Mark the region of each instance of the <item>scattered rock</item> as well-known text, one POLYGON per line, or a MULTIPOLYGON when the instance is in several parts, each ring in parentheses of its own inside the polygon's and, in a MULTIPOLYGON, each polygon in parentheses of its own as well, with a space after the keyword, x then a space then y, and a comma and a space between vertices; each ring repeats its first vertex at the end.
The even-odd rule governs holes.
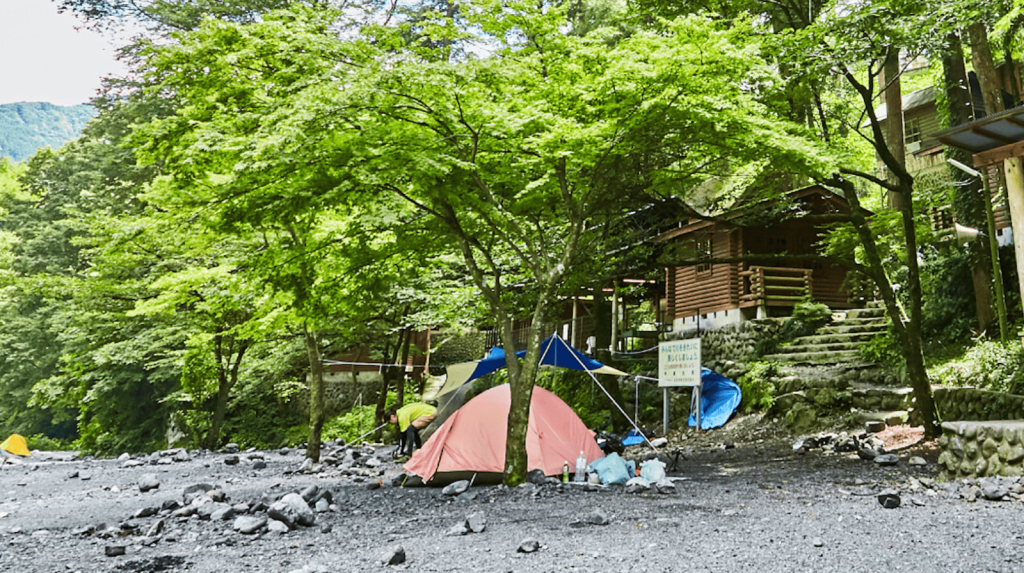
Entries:
POLYGON ((392 566, 401 564, 406 561, 406 554, 404 549, 400 546, 396 546, 382 556, 382 561, 384 565, 392 566))
POLYGON ((315 514, 309 507, 305 500, 299 494, 293 493, 289 493, 270 506, 267 512, 269 517, 284 523, 290 528, 294 528, 296 525, 311 526, 315 523, 315 514))
POLYGON ((268 518, 264 516, 240 516, 233 521, 232 529, 236 530, 243 534, 249 535, 257 532, 267 525, 268 518))
POLYGON ((111 557, 125 555, 126 549, 124 546, 106 546, 104 550, 106 556, 111 557))
POLYGON ((923 458, 919 456, 913 456, 908 459, 908 464, 914 466, 922 466, 927 465, 927 461, 923 458))
POLYGON ((893 490, 886 490, 876 495, 879 502, 884 508, 891 509, 899 507, 901 500, 899 494, 893 490))
POLYGON ((1007 490, 1001 486, 989 484, 982 488, 982 494, 985 499, 992 501, 1001 501, 1005 499, 1008 494, 1007 490))
POLYGON ((474 513, 466 518, 466 525, 471 532, 476 533, 483 533, 486 529, 486 517, 481 513, 474 513))
POLYGON ((886 429, 886 422, 879 420, 870 420, 865 422, 865 428, 867 432, 872 433, 877 433, 882 431, 886 429))
POLYGON ((585 519, 586 523, 594 525, 604 526, 611 522, 603 510, 599 508, 595 508, 589 513, 585 519))
POLYGON ((467 525, 465 519, 450 528, 446 533, 447 536, 463 536, 468 534, 470 530, 467 525))
POLYGON ((462 480, 451 483, 442 490, 442 495, 447 496, 456 496, 468 490, 470 483, 468 480, 462 480))
POLYGON ((275 519, 270 519, 267 523, 267 527, 268 531, 275 533, 283 534, 289 532, 291 528, 286 524, 282 522, 275 519))
POLYGON ((143 474, 140 478, 138 486, 140 492, 144 493, 159 488, 160 482, 156 475, 157 474, 143 474))
POLYGON ((527 475, 527 481, 534 484, 539 485, 545 485, 548 480, 547 476, 544 474, 543 470, 538 469, 534 469, 529 471, 527 475))
POLYGON ((820 537, 817 537, 813 538, 812 543, 814 547, 822 547, 824 546, 824 542, 820 537))
POLYGON ((135 512, 131 517, 137 519, 150 517, 157 514, 161 509, 154 507, 144 507, 135 512))
POLYGON ((898 465, 899 461, 899 457, 894 454, 882 454, 876 456, 873 461, 877 464, 881 466, 893 466, 898 465))
POLYGON ((517 550, 517 552, 522 553, 532 553, 538 551, 540 547, 540 543, 535 539, 529 538, 522 541, 517 550))

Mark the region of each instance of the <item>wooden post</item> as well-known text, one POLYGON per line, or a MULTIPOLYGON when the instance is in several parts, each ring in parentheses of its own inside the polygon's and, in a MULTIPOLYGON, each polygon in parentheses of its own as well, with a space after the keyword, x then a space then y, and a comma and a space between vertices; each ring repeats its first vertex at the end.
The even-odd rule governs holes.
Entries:
POLYGON ((578 320, 578 310, 579 304, 578 295, 573 296, 572 316, 570 328, 570 345, 574 348, 579 348, 580 344, 579 345, 578 335, 579 327, 577 322, 578 320))
POLYGON ((618 325, 619 303, 619 283, 616 279, 613 283, 612 308, 611 339, 609 349, 613 354, 618 351, 618 325))
POLYGON ((1004 159, 1004 173, 1006 181, 1008 199, 1014 243, 1015 258, 1018 270, 1019 288, 1024 300, 1024 248, 1024 166, 1020 157, 1012 157, 1004 159))
POLYGON ((995 222, 990 191, 989 169, 985 166, 982 176, 985 210, 992 271, 997 318, 1000 330, 1000 340, 1005 345, 1009 340, 1009 331, 1000 261, 998 252, 999 246, 996 234, 995 222))

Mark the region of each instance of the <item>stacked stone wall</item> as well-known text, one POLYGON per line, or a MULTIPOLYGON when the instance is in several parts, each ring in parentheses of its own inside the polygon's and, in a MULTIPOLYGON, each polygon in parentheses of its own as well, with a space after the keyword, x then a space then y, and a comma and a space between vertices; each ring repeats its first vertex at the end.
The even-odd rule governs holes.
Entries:
POLYGON ((941 419, 949 421, 1024 420, 1024 396, 971 388, 934 388, 933 393, 936 407, 941 419))
POLYGON ((680 340, 700 337, 701 342, 702 365, 734 380, 747 373, 747 363, 758 359, 762 351, 778 343, 780 329, 783 319, 761 319, 726 325, 713 330, 706 330, 699 332, 695 329, 666 333, 664 340, 680 340))
POLYGON ((943 434, 938 441, 943 450, 938 459, 942 479, 953 479, 971 477, 1000 476, 1024 476, 1024 421, 966 421, 964 422, 946 422, 942 424, 943 434))

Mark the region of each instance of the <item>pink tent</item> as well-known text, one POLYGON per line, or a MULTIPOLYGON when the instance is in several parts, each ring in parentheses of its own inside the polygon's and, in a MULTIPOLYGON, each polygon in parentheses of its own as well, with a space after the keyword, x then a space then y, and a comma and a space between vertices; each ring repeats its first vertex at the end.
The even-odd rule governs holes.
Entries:
MULTIPOLYGON (((504 467, 507 421, 510 405, 510 385, 503 384, 478 395, 453 414, 404 465, 406 472, 420 477, 425 482, 440 482, 480 473, 501 475, 504 467)), ((569 406, 551 392, 540 387, 534 387, 532 394, 526 446, 528 458, 528 470, 541 469, 545 475, 560 475, 564 463, 568 461, 571 473, 575 468, 575 461, 581 450, 589 462, 604 456, 591 432, 569 406)))

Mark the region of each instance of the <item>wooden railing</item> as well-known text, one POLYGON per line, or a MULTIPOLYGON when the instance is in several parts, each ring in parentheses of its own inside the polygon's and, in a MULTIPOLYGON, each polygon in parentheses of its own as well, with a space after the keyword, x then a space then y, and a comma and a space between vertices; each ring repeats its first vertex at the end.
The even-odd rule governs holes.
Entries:
POLYGON ((752 266, 749 270, 740 272, 741 282, 741 291, 740 298, 741 302, 754 302, 758 305, 785 305, 790 306, 808 298, 812 292, 812 269, 752 266))

